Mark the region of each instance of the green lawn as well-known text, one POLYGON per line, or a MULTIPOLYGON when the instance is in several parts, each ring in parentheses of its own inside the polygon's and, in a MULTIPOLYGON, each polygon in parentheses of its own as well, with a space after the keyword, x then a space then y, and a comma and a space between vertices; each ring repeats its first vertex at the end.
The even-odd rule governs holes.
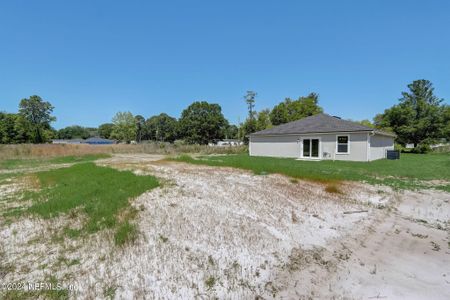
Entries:
POLYGON ((214 166, 228 166, 252 171, 257 174, 278 173, 297 178, 325 182, 345 180, 360 181, 376 184, 381 184, 404 189, 426 188, 430 186, 426 181, 435 180, 447 181, 434 185, 435 188, 450 191, 450 153, 441 154, 402 154, 400 160, 381 160, 370 162, 327 161, 300 161, 293 159, 258 157, 251 157, 246 154, 215 156, 203 156, 197 159, 184 155, 173 159, 177 161, 214 166))
POLYGON ((138 176, 129 171, 120 171, 110 168, 97 166, 93 163, 79 163, 70 167, 35 173, 40 186, 39 191, 28 192, 24 194, 25 199, 30 199, 34 202, 30 207, 20 210, 9 211, 6 215, 13 216, 27 214, 34 214, 45 218, 49 218, 64 214, 76 215, 80 212, 84 213, 87 219, 82 229, 65 228, 64 233, 72 238, 83 234, 96 232, 104 228, 114 229, 116 233, 115 238, 117 244, 123 244, 136 234, 136 230, 129 222, 137 212, 130 207, 129 200, 160 185, 154 176, 138 176))
POLYGON ((33 168, 46 165, 53 164, 73 163, 86 162, 93 161, 98 159, 111 157, 107 154, 90 154, 92 155, 72 156, 65 156, 52 158, 32 159, 20 159, 0 160, 0 170, 8 170, 24 168, 33 168))

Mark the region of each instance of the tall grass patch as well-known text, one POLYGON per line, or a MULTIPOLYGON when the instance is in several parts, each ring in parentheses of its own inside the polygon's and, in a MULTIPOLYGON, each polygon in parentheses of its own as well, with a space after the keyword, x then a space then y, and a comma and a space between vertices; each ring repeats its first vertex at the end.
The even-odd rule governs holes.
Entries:
MULTIPOLYGON (((124 232, 130 232, 130 219, 135 215, 129 201, 143 193, 160 185, 154 176, 138 176, 129 171, 119 171, 111 168, 97 166, 92 163, 80 163, 71 167, 36 173, 40 183, 41 190, 33 192, 29 192, 24 196, 33 200, 33 204, 23 212, 38 215, 44 218, 49 218, 75 211, 83 213, 87 218, 80 233, 94 233, 104 228, 115 229, 118 235, 125 236, 124 232)), ((126 236, 120 240, 129 240, 126 236)))
POLYGON ((185 153, 218 154, 234 154, 245 153, 249 150, 247 146, 238 146, 232 147, 230 146, 222 147, 203 145, 190 145, 173 143, 153 142, 144 142, 136 145, 128 144, 98 145, 78 144, 27 144, 5 145, 0 145, 0 160, 32 158, 51 158, 65 156, 77 156, 103 154, 126 153, 137 153, 158 154, 171 155, 185 153))

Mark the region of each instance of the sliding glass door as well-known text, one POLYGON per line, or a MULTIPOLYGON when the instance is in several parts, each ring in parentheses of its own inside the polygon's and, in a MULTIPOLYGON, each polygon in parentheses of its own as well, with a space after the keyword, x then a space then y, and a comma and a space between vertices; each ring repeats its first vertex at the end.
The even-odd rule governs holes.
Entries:
POLYGON ((320 143, 319 139, 303 139, 303 144, 302 142, 303 148, 302 153, 304 158, 319 158, 319 143, 320 143))

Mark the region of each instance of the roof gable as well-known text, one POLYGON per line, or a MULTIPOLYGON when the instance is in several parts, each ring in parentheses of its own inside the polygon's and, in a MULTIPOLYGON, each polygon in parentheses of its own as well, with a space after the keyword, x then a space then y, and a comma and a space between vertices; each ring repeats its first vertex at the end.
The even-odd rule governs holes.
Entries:
POLYGON ((365 132, 374 131, 372 127, 365 126, 355 122, 345 120, 322 113, 298 120, 253 133, 252 135, 271 135, 294 134, 324 133, 333 132, 354 132, 363 131, 365 132))

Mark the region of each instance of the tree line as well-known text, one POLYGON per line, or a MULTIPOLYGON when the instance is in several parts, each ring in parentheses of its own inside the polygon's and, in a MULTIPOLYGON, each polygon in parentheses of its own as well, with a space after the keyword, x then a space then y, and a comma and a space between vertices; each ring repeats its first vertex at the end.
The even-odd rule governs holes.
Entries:
MULTIPOLYGON (((257 93, 249 90, 243 97, 248 110, 248 114, 245 120, 237 126, 230 123, 224 116, 220 105, 203 101, 194 102, 182 111, 180 118, 175 118, 164 113, 146 118, 141 115, 134 115, 129 112, 118 112, 112 119, 111 123, 102 124, 97 128, 82 127, 78 125, 70 126, 57 130, 51 127, 51 123, 57 119, 52 114, 54 108, 50 103, 35 95, 20 101, 18 113, 0 113, 0 143, 6 144, 17 143, 44 143, 57 138, 61 139, 86 138, 97 136, 129 143, 133 141, 141 142, 147 140, 172 143, 178 139, 190 144, 204 144, 226 138, 248 141, 247 137, 251 133, 296 120, 323 112, 323 108, 319 104, 319 95, 314 92, 296 99, 286 98, 272 108, 258 111, 255 108, 257 93)), ((431 82, 426 80, 417 80, 408 85, 408 91, 402 93, 399 103, 387 109, 382 113, 375 116, 373 123, 368 120, 359 121, 362 124, 375 128, 389 131, 397 134, 397 142, 403 145, 411 142, 417 146, 427 145, 441 139, 450 140, 450 108, 443 100, 434 95, 434 89, 431 82)))

